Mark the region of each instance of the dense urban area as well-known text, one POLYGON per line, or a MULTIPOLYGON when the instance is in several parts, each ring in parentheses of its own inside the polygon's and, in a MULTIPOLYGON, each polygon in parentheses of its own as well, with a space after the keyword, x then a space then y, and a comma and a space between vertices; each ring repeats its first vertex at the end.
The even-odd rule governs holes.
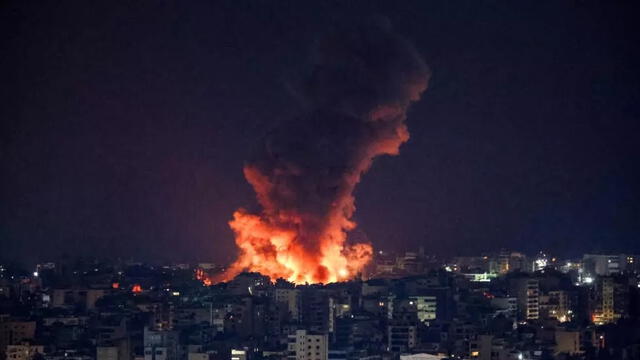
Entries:
POLYGON ((633 254, 586 254, 578 259, 560 259, 541 253, 531 256, 506 250, 481 256, 438 259, 421 250, 400 254, 377 253, 374 261, 359 279, 341 283, 296 285, 282 279, 274 282, 258 273, 243 273, 227 283, 212 284, 207 278, 225 269, 212 263, 154 265, 130 261, 106 261, 69 259, 39 264, 29 270, 8 264, 0 265, 0 357, 9 360, 241 360, 268 359, 310 360, 383 359, 422 360, 446 359, 511 360, 541 359, 640 359, 640 259, 633 254))

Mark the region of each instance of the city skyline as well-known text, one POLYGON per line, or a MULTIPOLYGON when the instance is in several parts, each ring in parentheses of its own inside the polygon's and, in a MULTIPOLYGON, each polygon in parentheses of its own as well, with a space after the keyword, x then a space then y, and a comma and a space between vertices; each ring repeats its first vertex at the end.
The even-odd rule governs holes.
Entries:
POLYGON ((212 263, 151 265, 127 261, 85 262, 64 261, 39 264, 34 272, 19 272, 0 263, 0 353, 13 360, 121 360, 242 360, 377 360, 392 359, 450 360, 635 360, 638 354, 640 310, 640 256, 628 254, 585 254, 578 260, 566 260, 541 253, 533 257, 507 250, 487 256, 478 255, 446 260, 438 259, 419 251, 374 259, 374 273, 336 283, 324 284, 298 284, 252 272, 243 272, 225 282, 211 283, 208 277, 225 269, 212 263))
POLYGON ((634 2, 558 1, 286 0, 149 1, 9 0, 0 3, 0 306, 0 360, 640 360, 640 24, 634 2))

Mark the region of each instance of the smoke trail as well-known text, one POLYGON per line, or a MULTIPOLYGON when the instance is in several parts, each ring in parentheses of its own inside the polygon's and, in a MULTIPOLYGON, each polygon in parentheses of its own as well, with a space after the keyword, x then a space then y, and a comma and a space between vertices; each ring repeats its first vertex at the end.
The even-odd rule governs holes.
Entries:
POLYGON ((317 44, 309 77, 304 84, 302 94, 308 108, 308 113, 282 124, 268 135, 254 157, 245 165, 244 175, 255 191, 263 211, 259 214, 251 214, 242 209, 235 212, 230 224, 235 233, 240 252, 237 260, 224 275, 225 280, 244 270, 256 271, 268 275, 273 279, 281 277, 296 282, 332 282, 354 277, 369 261, 373 252, 370 244, 346 244, 347 232, 357 226, 351 219, 355 210, 353 190, 376 156, 398 154, 400 145, 408 140, 409 133, 404 122, 409 105, 418 100, 428 84, 429 70, 411 44, 393 32, 388 24, 378 21, 332 31, 317 44))

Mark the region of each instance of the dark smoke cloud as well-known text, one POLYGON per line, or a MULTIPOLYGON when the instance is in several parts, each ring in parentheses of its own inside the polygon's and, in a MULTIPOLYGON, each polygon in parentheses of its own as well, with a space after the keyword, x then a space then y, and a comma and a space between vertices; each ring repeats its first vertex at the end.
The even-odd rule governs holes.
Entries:
MULTIPOLYGON (((263 208, 262 221, 276 229, 286 229, 295 232, 295 244, 303 254, 299 254, 310 266, 314 279, 325 280, 336 271, 334 261, 326 259, 338 256, 349 257, 355 249, 345 246, 346 232, 356 227, 350 220, 355 209, 352 193, 361 176, 369 167, 374 157, 386 154, 395 155, 409 135, 404 123, 408 106, 418 99, 427 86, 429 75, 427 67, 413 46, 394 32, 388 22, 376 20, 356 25, 336 27, 317 43, 308 77, 303 83, 301 91, 308 113, 281 124, 270 133, 245 167, 245 176, 254 188, 263 208)), ((251 235, 250 240, 242 239, 235 227, 241 252, 238 266, 251 268, 254 262, 243 258, 248 240, 251 244, 250 251, 268 255, 272 259, 283 248, 277 249, 272 240, 251 235)))
POLYGON ((359 118, 364 118, 376 107, 386 104, 400 104, 407 106, 409 102, 417 100, 420 92, 415 88, 424 86, 429 76, 428 68, 413 45, 393 31, 390 23, 385 18, 375 18, 356 25, 339 25, 319 41, 313 54, 311 75, 305 85, 304 90, 310 105, 316 108, 329 108, 350 114, 359 118))

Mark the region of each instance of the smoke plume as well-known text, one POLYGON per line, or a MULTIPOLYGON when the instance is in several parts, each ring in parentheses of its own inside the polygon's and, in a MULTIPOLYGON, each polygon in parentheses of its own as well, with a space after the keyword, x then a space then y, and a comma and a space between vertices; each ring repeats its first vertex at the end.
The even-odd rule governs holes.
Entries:
POLYGON ((230 279, 243 270, 260 272, 273 278, 284 278, 297 283, 333 282, 352 278, 371 260, 372 246, 365 243, 347 244, 347 233, 357 226, 351 219, 355 209, 353 190, 363 174, 369 169, 374 158, 381 155, 397 155, 401 145, 410 138, 405 122, 407 110, 411 103, 417 101, 428 84, 429 70, 413 46, 394 32, 388 24, 378 21, 332 31, 319 41, 314 53, 309 76, 303 84, 301 93, 308 113, 281 124, 269 134, 254 156, 244 167, 244 175, 255 191, 263 212, 254 215, 243 209, 237 210, 229 224, 235 233, 239 256, 220 280, 230 279))

